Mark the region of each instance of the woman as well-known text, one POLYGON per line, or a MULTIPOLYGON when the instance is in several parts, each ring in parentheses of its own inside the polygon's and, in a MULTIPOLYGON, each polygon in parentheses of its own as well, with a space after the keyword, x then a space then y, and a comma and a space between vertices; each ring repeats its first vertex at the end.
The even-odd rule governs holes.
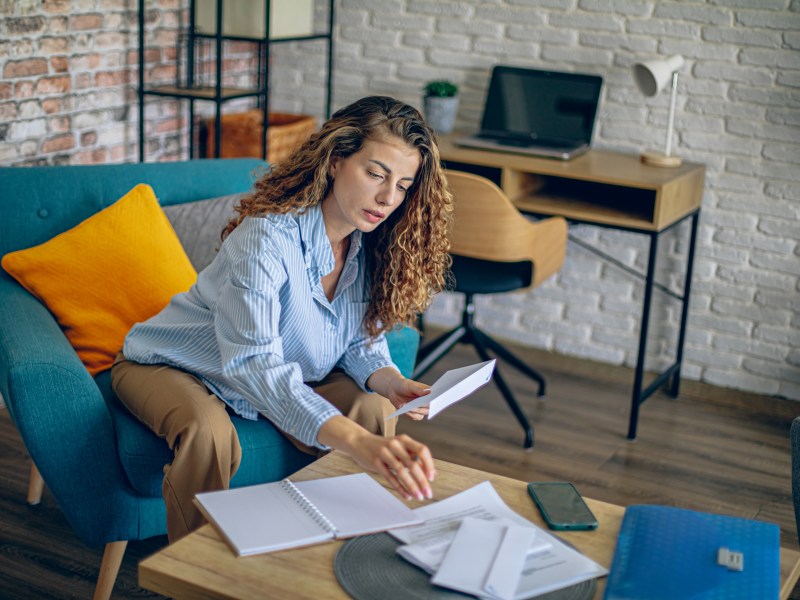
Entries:
MULTIPOLYGON (((112 370, 112 387, 125 405, 174 449, 174 461, 166 466, 163 487, 170 541, 176 540, 205 522, 191 501, 197 492, 227 488, 242 455, 228 409, 246 418, 266 417, 300 449, 313 455, 335 448, 347 453, 363 468, 380 473, 406 499, 430 497, 434 468, 429 448, 405 435, 395 435, 395 420, 384 421, 389 413, 429 391, 425 384, 405 379, 392 363, 383 334, 396 326, 411 324, 443 287, 448 261, 446 232, 453 209, 433 135, 416 109, 388 97, 366 97, 340 110, 288 160, 272 169, 237 206, 238 214, 225 228, 219 253, 188 292, 177 295, 161 313, 131 329, 112 370)), ((426 409, 408 412, 412 419, 423 419, 426 409)))

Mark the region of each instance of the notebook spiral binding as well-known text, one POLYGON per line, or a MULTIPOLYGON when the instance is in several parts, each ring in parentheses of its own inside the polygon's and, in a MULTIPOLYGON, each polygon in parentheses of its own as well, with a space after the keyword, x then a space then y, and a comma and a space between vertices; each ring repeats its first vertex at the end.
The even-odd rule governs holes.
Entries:
POLYGON ((283 479, 280 483, 281 488, 288 493, 293 500, 300 505, 305 512, 319 525, 327 531, 336 533, 337 529, 333 523, 322 513, 316 507, 289 479, 283 479))

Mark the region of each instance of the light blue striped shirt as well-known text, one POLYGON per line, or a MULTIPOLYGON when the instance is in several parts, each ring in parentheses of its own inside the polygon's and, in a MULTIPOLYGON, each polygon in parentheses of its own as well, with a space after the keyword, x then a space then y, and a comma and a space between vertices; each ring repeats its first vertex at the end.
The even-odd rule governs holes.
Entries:
POLYGON ((316 437, 323 423, 340 412, 303 382, 321 381, 335 366, 342 369, 365 391, 368 377, 382 367, 393 366, 383 335, 371 340, 363 326, 368 296, 360 231, 353 232, 349 251, 332 303, 326 298, 320 279, 333 270, 335 262, 319 204, 300 214, 271 215, 246 219, 226 238, 213 262, 199 274, 196 284, 187 292, 176 295, 158 315, 134 326, 125 339, 123 351, 127 359, 146 364, 167 364, 194 373, 240 416, 255 420, 260 413, 281 429, 306 444, 321 447, 316 437))

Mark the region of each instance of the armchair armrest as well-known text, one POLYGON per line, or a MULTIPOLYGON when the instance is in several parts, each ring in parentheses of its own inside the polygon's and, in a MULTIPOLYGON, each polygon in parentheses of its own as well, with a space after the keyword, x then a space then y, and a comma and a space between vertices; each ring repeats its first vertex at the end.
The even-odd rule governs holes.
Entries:
POLYGON ((87 543, 94 545, 125 538, 117 537, 115 511, 121 510, 120 503, 131 503, 129 510, 136 511, 136 499, 126 480, 117 456, 112 422, 99 389, 77 356, 53 317, 45 307, 4 273, 0 273, 0 371, 0 390, 27 449, 56 500, 72 526, 87 543))

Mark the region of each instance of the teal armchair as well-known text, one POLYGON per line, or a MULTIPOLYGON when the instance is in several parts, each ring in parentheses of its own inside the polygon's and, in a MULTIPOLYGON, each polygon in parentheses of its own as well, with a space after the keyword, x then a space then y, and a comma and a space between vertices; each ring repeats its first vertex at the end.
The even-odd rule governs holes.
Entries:
MULTIPOLYGON (((172 459, 169 448, 123 408, 111 390, 108 370, 92 379, 48 309, 0 269, 0 392, 33 462, 29 502, 38 503, 43 480, 76 533, 90 546, 106 545, 94 598, 109 598, 127 542, 166 533, 165 507, 161 495, 162 467, 172 459)), ((85 166, 0 168, 0 254, 37 245, 72 227, 117 200, 138 183, 151 184, 162 205, 180 204, 247 191, 261 162, 252 158, 164 163, 85 166)), ((266 419, 253 422, 233 417, 244 453, 241 466, 232 482, 233 487, 278 480, 305 466, 312 458, 298 451, 266 419)), ((411 374, 418 343, 417 332, 403 329, 388 336, 393 358, 406 376, 411 374)))

